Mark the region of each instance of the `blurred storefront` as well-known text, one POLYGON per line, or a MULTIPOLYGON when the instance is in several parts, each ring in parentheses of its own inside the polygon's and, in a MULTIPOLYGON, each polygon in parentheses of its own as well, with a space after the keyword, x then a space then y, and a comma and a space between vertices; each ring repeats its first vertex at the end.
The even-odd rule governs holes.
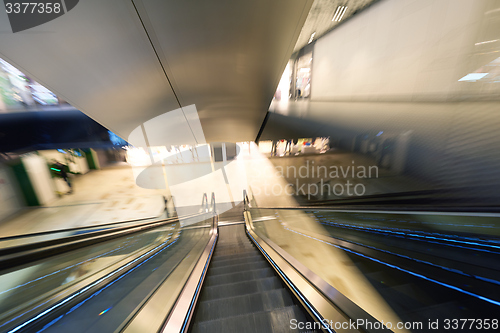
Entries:
POLYGON ((0 112, 11 112, 37 109, 37 107, 67 105, 65 101, 59 98, 51 91, 42 85, 27 76, 9 63, 0 58, 0 112))

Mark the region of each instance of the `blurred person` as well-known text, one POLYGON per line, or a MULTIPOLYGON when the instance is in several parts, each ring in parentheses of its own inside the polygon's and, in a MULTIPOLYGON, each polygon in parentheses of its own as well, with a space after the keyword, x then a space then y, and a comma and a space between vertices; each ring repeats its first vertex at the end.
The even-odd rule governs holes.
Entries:
POLYGON ((52 165, 51 169, 56 172, 54 174, 58 177, 62 178, 67 184, 69 188, 68 194, 74 193, 73 192, 73 190, 72 185, 69 179, 68 172, 66 171, 67 167, 66 165, 54 159, 52 165))
POLYGON ((292 140, 290 139, 288 140, 286 140, 286 144, 284 152, 286 155, 287 151, 291 154, 292 148, 292 140))
POLYGON ((271 156, 276 156, 277 150, 277 144, 278 144, 277 140, 273 140, 272 143, 271 156))

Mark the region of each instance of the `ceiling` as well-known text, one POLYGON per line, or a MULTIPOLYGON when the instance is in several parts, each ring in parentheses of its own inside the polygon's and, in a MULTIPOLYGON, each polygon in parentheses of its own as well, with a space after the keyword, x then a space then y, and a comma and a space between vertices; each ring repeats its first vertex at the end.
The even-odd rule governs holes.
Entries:
POLYGON ((311 36, 314 32, 314 40, 319 38, 339 25, 346 20, 379 0, 315 0, 308 15, 296 44, 294 48, 294 52, 299 50, 303 47, 308 44, 311 36), (338 6, 348 6, 340 22, 332 21, 338 6))
MULTIPOLYGON (((127 139, 132 131, 152 119, 171 111, 194 105, 207 142, 255 140, 283 70, 292 52, 313 0, 215 0, 209 1, 183 0, 87 0, 79 2, 71 11, 45 24, 13 34, 5 11, 0 11, 0 56, 121 137, 127 139)), ((170 131, 176 124, 167 122, 156 130, 170 131)), ((192 114, 182 113, 186 123, 192 114)))

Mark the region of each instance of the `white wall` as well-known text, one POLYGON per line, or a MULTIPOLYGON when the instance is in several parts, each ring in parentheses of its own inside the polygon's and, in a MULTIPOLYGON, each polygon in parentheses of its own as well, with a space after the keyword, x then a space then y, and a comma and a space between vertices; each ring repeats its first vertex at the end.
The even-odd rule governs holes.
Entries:
MULTIPOLYGON (((396 97, 399 101, 424 96, 443 100, 464 90, 479 90, 481 83, 458 82, 458 80, 470 72, 500 56, 499 52, 480 57, 475 55, 484 45, 474 45, 490 37, 488 30, 495 30, 498 26, 491 23, 486 14, 491 7, 496 8, 494 0, 383 0, 361 13, 317 41, 314 47, 314 54, 312 78, 312 100, 345 100, 374 99, 391 100, 396 97)), ((496 84, 496 93, 500 92, 500 84, 496 84)))
POLYGON ((47 161, 42 157, 35 154, 30 154, 22 157, 22 161, 25 167, 31 183, 34 189, 40 204, 40 205, 44 205, 48 204, 57 198, 55 190, 54 185, 49 169, 47 165, 47 161))
POLYGON ((337 136, 348 142, 358 135, 382 131, 397 134, 409 133, 405 161, 397 160, 397 169, 401 170, 404 163, 411 174, 444 186, 475 186, 500 184, 500 155, 497 148, 500 144, 500 97, 500 62, 494 67, 491 62, 500 56, 500 2, 493 0, 382 0, 314 42, 311 102, 290 103, 282 110, 278 107, 274 112, 306 119, 333 127, 331 137, 337 136), (472 72, 489 72, 488 76, 476 82, 460 82, 459 79, 472 72))

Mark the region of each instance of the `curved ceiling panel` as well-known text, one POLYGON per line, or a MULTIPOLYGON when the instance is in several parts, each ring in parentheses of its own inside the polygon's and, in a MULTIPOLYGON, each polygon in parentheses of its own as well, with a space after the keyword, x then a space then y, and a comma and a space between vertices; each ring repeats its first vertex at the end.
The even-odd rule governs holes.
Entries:
POLYGON ((234 0, 230 1, 160 0, 85 0, 60 17, 37 27, 18 33, 12 33, 6 13, 0 10, 0 56, 12 63, 90 116, 122 137, 127 138, 134 128, 159 115, 190 105, 196 106, 207 142, 255 140, 280 77, 297 39, 312 2, 301 0, 234 0))
POLYGON ((119 0, 83 0, 68 13, 56 19, 34 28, 14 34, 10 32, 9 21, 5 12, 0 9, 0 56, 12 63, 106 127, 125 138, 139 124, 161 113, 179 108, 178 104, 131 2, 119 0))

